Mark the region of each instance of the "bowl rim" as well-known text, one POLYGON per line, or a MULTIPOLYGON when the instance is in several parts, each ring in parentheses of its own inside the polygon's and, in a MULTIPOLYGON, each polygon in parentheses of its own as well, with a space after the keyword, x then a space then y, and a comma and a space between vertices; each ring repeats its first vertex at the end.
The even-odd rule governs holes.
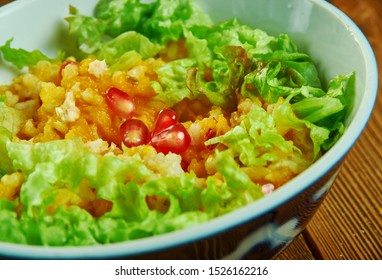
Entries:
MULTIPOLYGON (((350 150, 362 133, 372 113, 378 90, 378 70, 376 59, 371 45, 359 27, 343 12, 329 2, 321 0, 308 0, 313 4, 322 7, 338 19, 347 27, 359 44, 362 53, 366 62, 366 86, 365 93, 367 98, 363 97, 358 109, 344 134, 333 147, 315 163, 301 174, 290 181, 271 195, 263 198, 253 203, 207 222, 185 229, 147 238, 102 245, 63 247, 48 247, 0 242, 0 255, 11 257, 22 257, 42 259, 49 258, 69 259, 76 258, 82 259, 91 258, 103 258, 123 256, 127 257, 147 253, 178 246, 209 237, 256 218, 284 203, 288 200, 309 188, 316 181, 341 161, 350 150)), ((15 1, 5 5, 0 10, 0 17, 7 12, 20 8, 28 2, 37 2, 41 0, 25 0, 21 1, 15 1)))

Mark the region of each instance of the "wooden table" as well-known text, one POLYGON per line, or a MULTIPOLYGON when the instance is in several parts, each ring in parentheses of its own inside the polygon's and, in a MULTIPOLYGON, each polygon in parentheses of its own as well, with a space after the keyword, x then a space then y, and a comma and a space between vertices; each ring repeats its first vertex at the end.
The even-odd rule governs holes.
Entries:
MULTIPOLYGON (((367 127, 355 146, 347 156, 337 179, 332 189, 307 228, 277 259, 282 260, 291 259, 295 260, 300 259, 308 260, 313 259, 382 259, 382 174, 381 170, 382 154, 382 83, 380 79, 379 94, 374 111, 367 127)), ((333 0, 329 1, 339 8, 355 21, 368 38, 375 52, 378 61, 382 66, 382 0, 333 0)), ((12 0, 0 0, 0 6, 11 1, 12 0)))

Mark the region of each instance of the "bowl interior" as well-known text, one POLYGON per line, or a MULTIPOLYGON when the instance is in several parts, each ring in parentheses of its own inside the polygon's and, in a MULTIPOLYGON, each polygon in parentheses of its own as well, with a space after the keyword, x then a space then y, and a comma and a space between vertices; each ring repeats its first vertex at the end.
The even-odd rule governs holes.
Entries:
MULTIPOLYGON (((200 5, 212 16, 213 21, 220 21, 236 16, 243 22, 253 27, 260 28, 275 36, 281 32, 289 34, 301 51, 309 54, 317 65, 324 85, 335 75, 356 72, 356 94, 354 106, 348 118, 348 129, 335 147, 310 168, 271 196, 265 198, 249 206, 200 226, 186 230, 144 240, 130 241, 122 244, 90 248, 83 248, 79 251, 74 248, 51 249, 45 248, 34 248, 30 246, 15 246, 11 244, 0 245, 0 251, 13 250, 13 254, 25 254, 50 257, 65 256, 90 256, 94 254, 114 256, 122 253, 134 254, 186 242, 207 236, 261 214, 293 197, 326 172, 346 154, 362 131, 371 113, 377 92, 377 75, 375 58, 369 44, 360 30, 348 17, 325 1, 315 0, 215 0, 203 1, 199 0, 200 5)), ((77 7, 82 14, 91 14, 97 0, 35 0, 23 1, 19 0, 0 9, 0 45, 10 38, 15 38, 11 46, 24 48, 28 50, 39 49, 49 56, 55 56, 57 49, 70 47, 71 43, 65 34, 66 22, 62 19, 68 15, 69 4, 77 7)), ((0 67, 0 83, 8 83, 17 72, 13 67, 0 67)))

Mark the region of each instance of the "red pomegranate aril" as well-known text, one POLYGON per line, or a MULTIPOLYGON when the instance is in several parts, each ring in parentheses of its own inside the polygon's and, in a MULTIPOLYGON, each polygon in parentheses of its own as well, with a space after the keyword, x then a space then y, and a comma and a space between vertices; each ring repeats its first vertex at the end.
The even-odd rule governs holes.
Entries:
POLYGON ((170 109, 162 109, 158 114, 155 121, 152 133, 152 137, 159 133, 168 128, 178 123, 178 117, 175 111, 174 111, 170 109))
POLYGON ((135 106, 132 100, 128 94, 121 90, 117 88, 112 87, 107 90, 105 99, 108 106, 114 113, 121 117, 126 119, 130 119, 133 115, 134 114, 135 106))
POLYGON ((149 143, 149 131, 147 127, 141 120, 135 119, 130 119, 128 120, 127 120, 121 125, 120 130, 121 137, 124 144, 129 148, 138 146, 149 143))
POLYGON ((170 152, 178 154, 185 152, 190 144, 191 138, 185 127, 181 124, 178 123, 168 128, 163 130, 159 133, 153 136, 150 143, 155 148, 157 152, 161 152, 167 154, 170 152))

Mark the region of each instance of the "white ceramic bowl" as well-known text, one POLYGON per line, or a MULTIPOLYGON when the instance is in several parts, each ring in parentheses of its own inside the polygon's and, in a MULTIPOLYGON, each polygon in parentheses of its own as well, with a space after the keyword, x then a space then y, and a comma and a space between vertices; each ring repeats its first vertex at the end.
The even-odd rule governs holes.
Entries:
MULTIPOLYGON (((335 75, 356 71, 356 92, 355 105, 348 118, 346 131, 337 144, 311 167, 273 194, 245 207, 231 213, 195 227, 150 238, 107 245, 76 248, 51 248, 0 243, 0 254, 6 257, 33 258, 147 258, 155 259, 162 258, 242 258, 251 250, 253 256, 262 259, 272 258, 284 249, 305 227, 315 212, 333 183, 343 159, 362 132, 372 111, 377 91, 377 67, 373 52, 367 40, 357 26, 343 13, 326 1, 314 0, 211 0, 199 2, 216 22, 236 16, 244 23, 264 30, 273 35, 283 32, 288 33, 301 50, 311 55, 318 68, 324 84, 335 75), (222 249, 213 245, 228 239, 230 244, 222 249)), ((54 57, 57 49, 64 44, 70 44, 67 37, 58 35, 67 26, 63 19, 68 13, 69 4, 76 6, 82 14, 91 14, 97 0, 19 0, 0 8, 0 44, 13 37, 13 46, 30 50, 39 49, 54 57)), ((16 74, 12 68, 5 68, 0 68, 0 83, 8 82, 16 74)))

